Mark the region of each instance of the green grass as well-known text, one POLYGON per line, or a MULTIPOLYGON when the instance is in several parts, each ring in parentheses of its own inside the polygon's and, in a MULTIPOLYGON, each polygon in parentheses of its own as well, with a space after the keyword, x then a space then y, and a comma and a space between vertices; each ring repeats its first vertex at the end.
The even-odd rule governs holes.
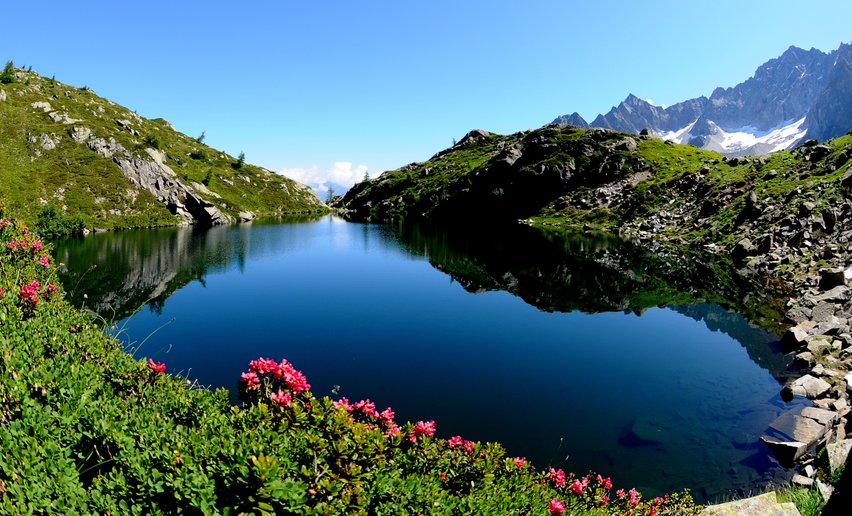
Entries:
POLYGON ((777 499, 779 503, 793 502, 796 506, 802 516, 818 516, 825 505, 825 503, 819 491, 815 488, 796 487, 794 486, 776 491, 777 499))

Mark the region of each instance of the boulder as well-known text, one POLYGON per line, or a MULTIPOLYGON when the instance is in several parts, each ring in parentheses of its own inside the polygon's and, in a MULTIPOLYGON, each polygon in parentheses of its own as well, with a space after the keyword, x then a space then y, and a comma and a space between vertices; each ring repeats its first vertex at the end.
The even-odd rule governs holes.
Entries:
POLYGON ((806 397, 810 399, 814 399, 819 397, 829 390, 831 386, 828 382, 810 375, 806 375, 794 381, 790 386, 791 391, 793 394, 806 397))
POLYGON ((758 254, 758 250, 748 238, 742 238, 734 247, 731 253, 732 260, 737 264, 741 264, 747 257, 758 254))
POLYGON ((48 102, 38 101, 40 102, 35 102, 31 103, 31 107, 36 109, 40 109, 45 112, 48 112, 52 111, 52 107, 48 102))
POLYGON ((781 341, 782 351, 789 352, 797 350, 802 348, 806 345, 808 336, 807 332, 799 326, 795 326, 788 329, 782 337, 781 341))
POLYGON ((824 291, 840 286, 846 286, 846 280, 844 268, 824 268, 819 271, 820 275, 819 288, 824 291))
POLYGON ((849 454, 852 449, 852 438, 830 443, 826 446, 826 452, 828 457, 830 472, 834 473, 837 469, 846 464, 849 454))
POLYGON ((811 418, 791 413, 783 413, 769 425, 769 433, 775 434, 767 437, 771 438, 778 434, 778 438, 790 441, 797 441, 805 444, 809 447, 813 445, 826 434, 827 430, 826 426, 811 418))
POLYGON ((817 304, 812 310, 812 320, 817 323, 821 323, 827 321, 831 317, 833 317, 836 311, 836 305, 824 301, 817 304))
POLYGON ((7 95, 5 91, 1 89, 0 90, 0 102, 2 102, 6 101, 7 97, 7 95))
POLYGON ((70 136, 78 143, 83 143, 87 141, 91 135, 91 130, 85 127, 79 126, 74 126, 69 132, 70 136))
POLYGON ((800 513, 793 502, 779 503, 775 492, 771 491, 757 496, 720 504, 707 506, 700 514, 702 516, 725 516, 748 515, 773 516, 800 516, 800 513))

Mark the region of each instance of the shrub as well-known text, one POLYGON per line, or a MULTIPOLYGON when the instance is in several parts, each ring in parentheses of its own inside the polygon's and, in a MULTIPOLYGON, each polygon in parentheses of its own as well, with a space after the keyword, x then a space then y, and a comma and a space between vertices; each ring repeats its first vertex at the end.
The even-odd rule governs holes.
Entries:
POLYGON ((2 72, 0 72, 0 83, 7 84, 14 83, 16 80, 14 72, 14 65, 12 60, 8 60, 2 72))
POLYGON ((35 226, 35 230, 46 239, 54 239, 62 236, 83 234, 86 225, 85 220, 79 215, 68 216, 51 203, 43 206, 38 216, 35 226))
POLYGON ((193 150, 189 155, 192 159, 200 161, 206 161, 208 160, 208 156, 206 152, 202 149, 196 149, 198 150, 193 150))
POLYGON ((241 169, 245 162, 245 156, 244 152, 241 151, 236 162, 231 165, 235 169, 241 169))
POLYGON ((205 186, 209 186, 212 180, 213 176, 213 170, 212 168, 207 170, 205 177, 202 181, 203 185, 205 186))
POLYGON ((151 147, 155 149, 160 149, 161 144, 159 139, 158 136, 154 135, 149 135, 145 137, 145 143, 149 145, 151 147))

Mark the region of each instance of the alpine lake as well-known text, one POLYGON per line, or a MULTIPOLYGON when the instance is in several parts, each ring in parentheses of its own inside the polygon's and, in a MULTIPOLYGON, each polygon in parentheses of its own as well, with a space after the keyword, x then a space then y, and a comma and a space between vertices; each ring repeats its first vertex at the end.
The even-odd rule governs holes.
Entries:
POLYGON ((255 357, 285 358, 305 373, 315 395, 373 400, 379 410, 392 406, 398 421, 436 420, 438 437, 501 442, 510 456, 524 456, 540 469, 558 467, 581 474, 594 469, 622 487, 636 487, 647 496, 689 487, 699 503, 753 494, 791 476, 758 438, 778 415, 805 400, 781 401, 780 392, 790 361, 778 351, 778 336, 753 322, 771 319, 776 302, 753 278, 742 277, 713 256, 659 247, 653 249, 606 235, 552 233, 524 226, 476 228, 349 223, 335 216, 286 218, 206 229, 178 228, 101 233, 57 242, 53 249, 71 302, 92 311, 132 355, 166 362, 168 373, 182 376, 195 385, 230 389, 234 402, 239 375, 255 357))

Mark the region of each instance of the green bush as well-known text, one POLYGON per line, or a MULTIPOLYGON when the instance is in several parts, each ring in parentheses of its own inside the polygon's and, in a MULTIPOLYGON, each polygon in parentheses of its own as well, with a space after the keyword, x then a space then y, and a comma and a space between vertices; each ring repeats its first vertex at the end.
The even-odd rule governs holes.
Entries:
POLYGON ((206 161, 208 160, 208 156, 206 152, 202 149, 199 149, 191 151, 189 155, 192 159, 200 161, 206 161))
POLYGON ((82 234, 86 226, 85 221, 80 215, 67 215, 52 204, 48 204, 43 206, 38 216, 35 226, 35 230, 46 239, 54 239, 62 236, 82 234))
POLYGON ((160 149, 161 145, 160 139, 155 135, 149 135, 145 137, 145 142, 151 147, 155 149, 160 149))
POLYGON ((14 66, 13 61, 9 60, 6 64, 2 72, 0 72, 0 84, 7 84, 14 83, 16 80, 14 72, 14 66))

